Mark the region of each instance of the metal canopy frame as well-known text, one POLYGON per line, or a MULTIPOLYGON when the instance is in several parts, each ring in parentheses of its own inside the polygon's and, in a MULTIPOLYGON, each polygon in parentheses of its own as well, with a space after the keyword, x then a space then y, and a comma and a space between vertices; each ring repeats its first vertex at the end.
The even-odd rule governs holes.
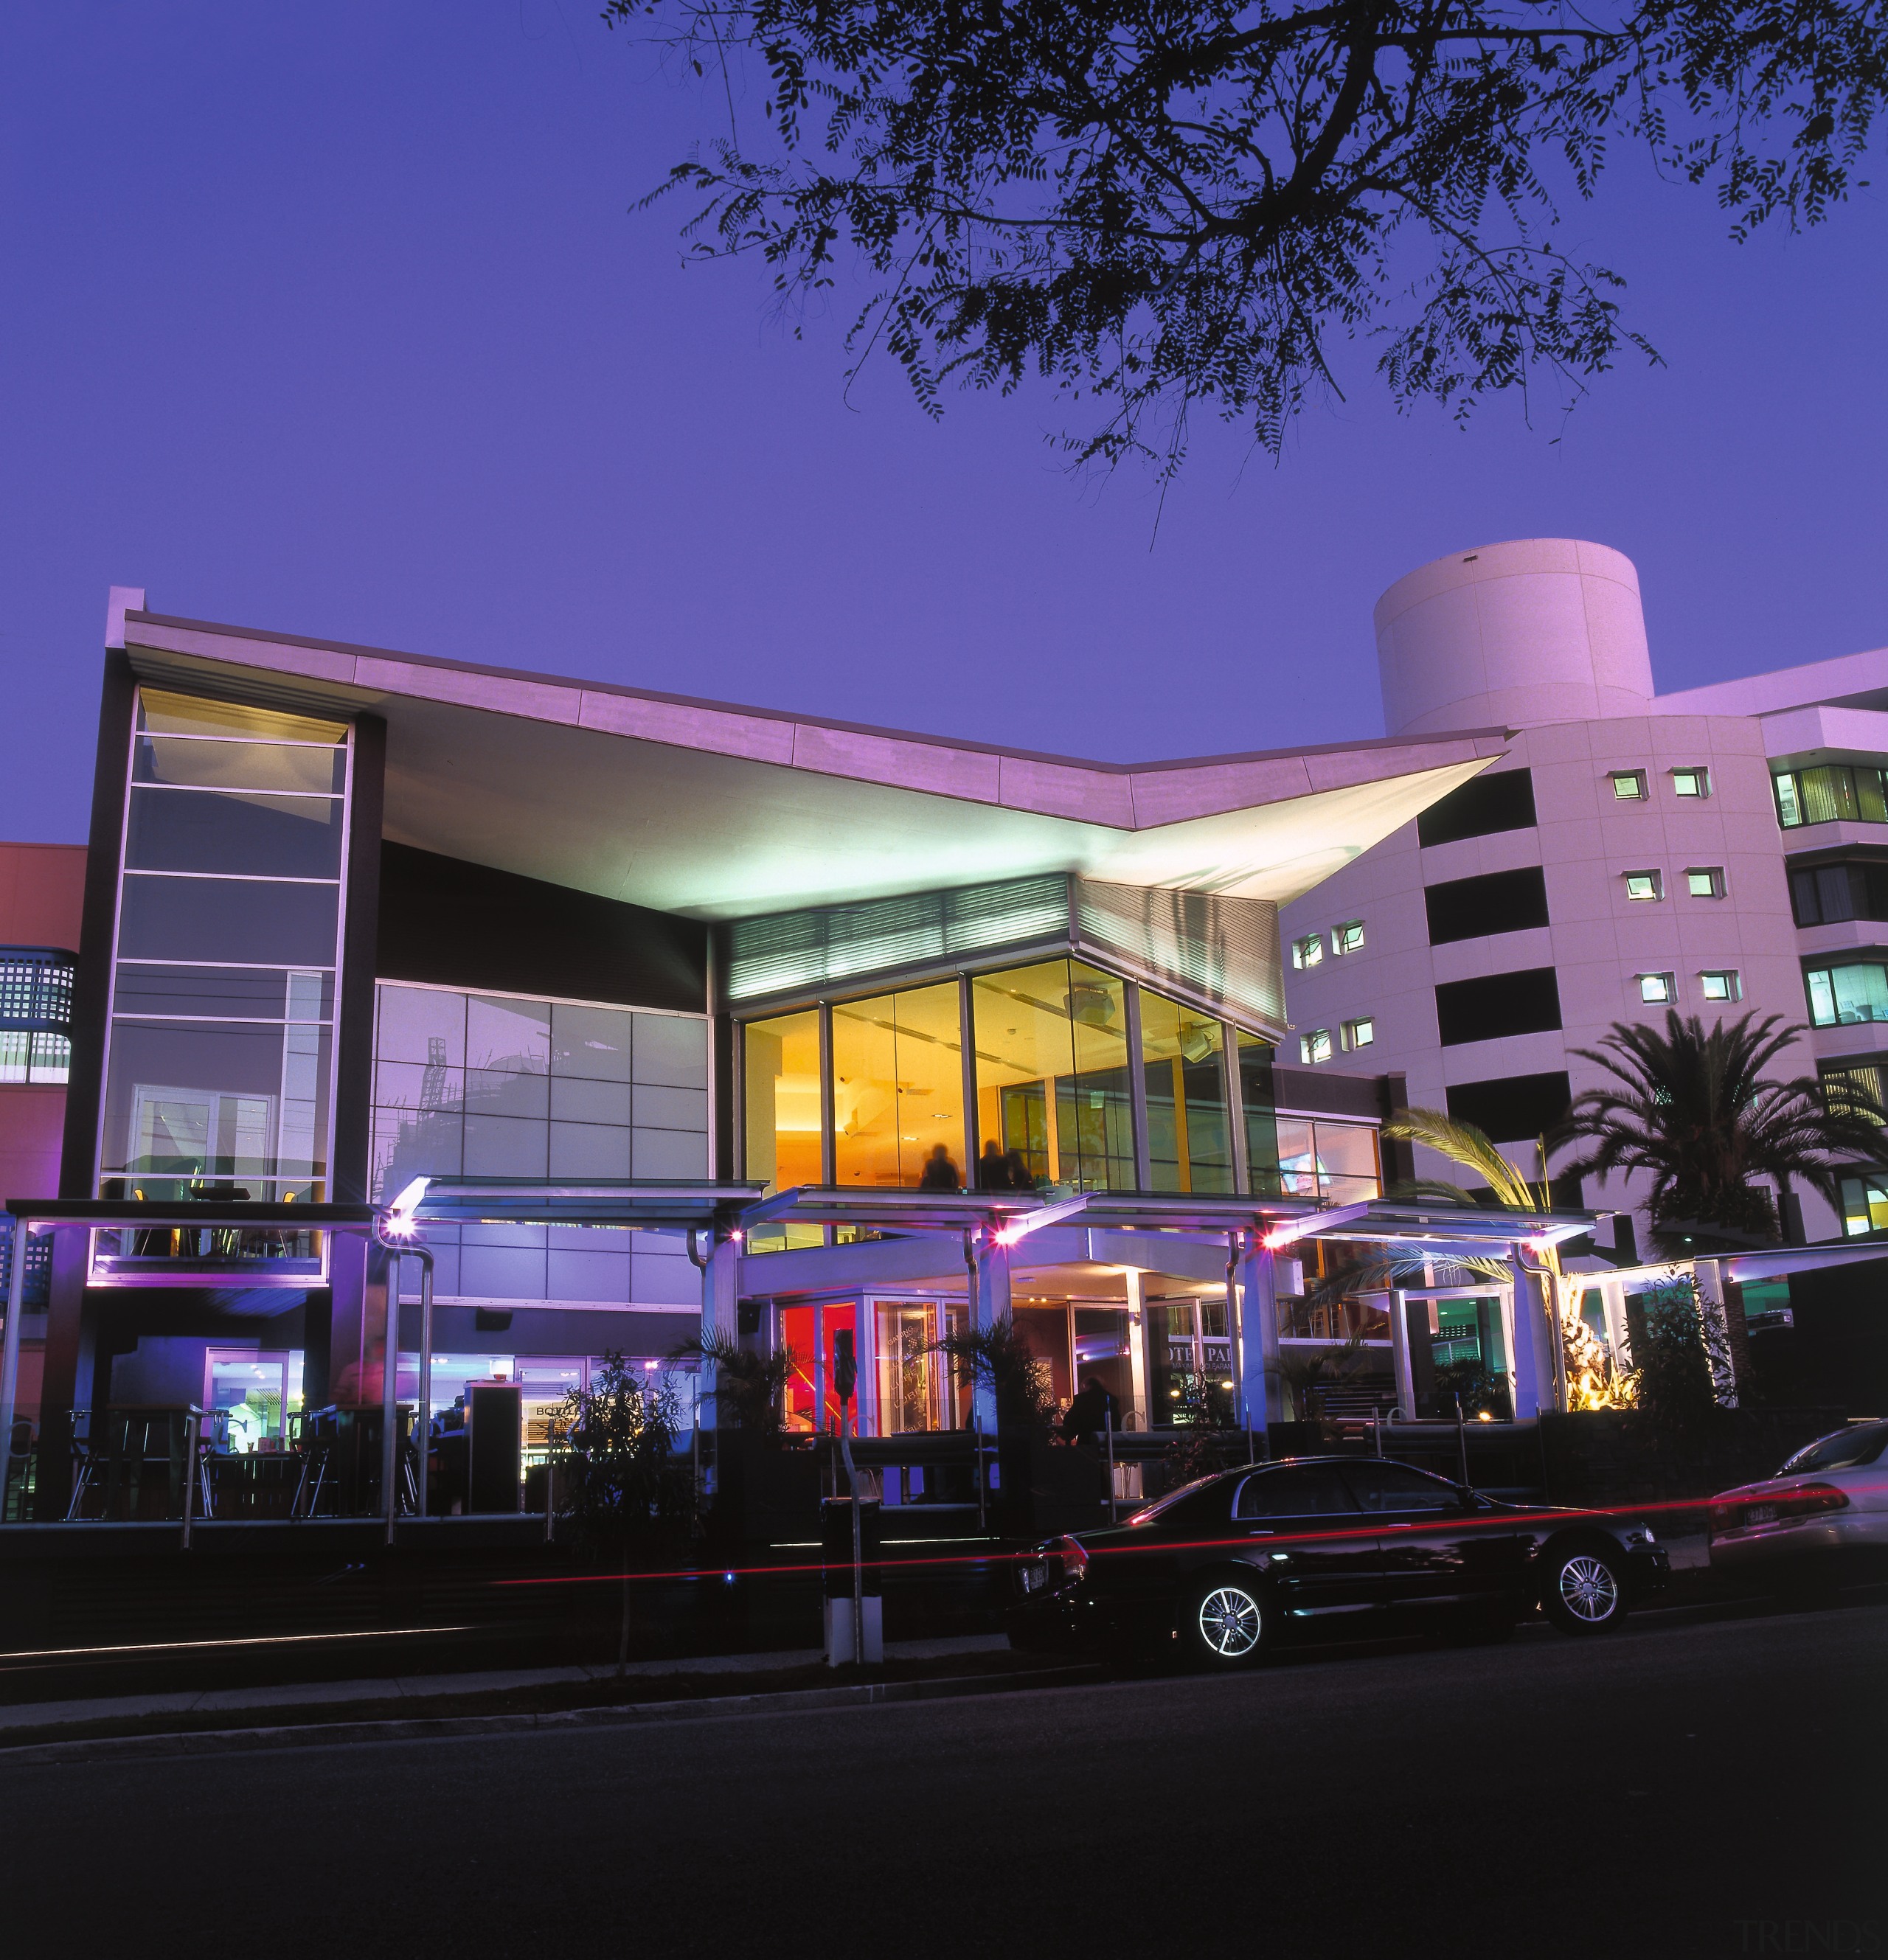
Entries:
POLYGON ((1249 1230, 1269 1233, 1283 1221, 1298 1224, 1317 1214, 1310 1201, 1240 1195, 1090 1192, 1045 1204, 1011 1228, 1017 1239, 1049 1227, 1077 1226, 1099 1230, 1156 1230, 1221 1233, 1249 1230))
POLYGON ((885 1229, 922 1231, 971 1229, 1005 1220, 1012 1230, 1018 1218, 1035 1214, 1043 1202, 1035 1193, 1008 1191, 931 1192, 804 1185, 785 1190, 750 1207, 742 1217, 743 1228, 766 1223, 856 1223, 885 1229))
POLYGON ((1377 1198, 1329 1209, 1275 1227, 1267 1236, 1277 1250, 1304 1238, 1329 1238, 1408 1246, 1435 1257, 1482 1256, 1523 1246, 1543 1249, 1590 1231, 1603 1213, 1560 1211, 1520 1212, 1489 1208, 1429 1204, 1377 1198))
POLYGON ((743 1220, 765 1188, 760 1182, 709 1180, 589 1180, 565 1182, 457 1177, 415 1179, 385 1208, 388 1232, 396 1239, 422 1222, 615 1227, 619 1229, 677 1230, 730 1228, 743 1220))

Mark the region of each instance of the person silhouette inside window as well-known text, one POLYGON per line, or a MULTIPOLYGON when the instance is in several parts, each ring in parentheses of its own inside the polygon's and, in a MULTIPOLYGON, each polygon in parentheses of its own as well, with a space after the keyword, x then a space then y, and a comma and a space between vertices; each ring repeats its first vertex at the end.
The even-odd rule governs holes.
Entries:
POLYGON ((944 1143, 935 1144, 922 1170, 919 1188, 924 1191, 958 1191, 961 1184, 960 1172, 944 1143))

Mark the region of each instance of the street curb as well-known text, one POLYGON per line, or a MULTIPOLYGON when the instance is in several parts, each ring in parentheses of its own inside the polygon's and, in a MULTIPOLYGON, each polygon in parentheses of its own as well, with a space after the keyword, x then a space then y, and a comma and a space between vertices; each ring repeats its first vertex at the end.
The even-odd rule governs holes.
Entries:
POLYGON ((734 1719, 760 1713, 807 1712, 1000 1694, 1027 1688, 1069 1685, 1105 1674, 1099 1666, 1083 1665, 998 1675, 903 1682, 865 1682, 825 1688, 576 1710, 294 1724, 24 1742, 0 1747, 0 1766, 53 1765, 67 1761, 253 1752, 286 1748, 424 1739, 734 1719))

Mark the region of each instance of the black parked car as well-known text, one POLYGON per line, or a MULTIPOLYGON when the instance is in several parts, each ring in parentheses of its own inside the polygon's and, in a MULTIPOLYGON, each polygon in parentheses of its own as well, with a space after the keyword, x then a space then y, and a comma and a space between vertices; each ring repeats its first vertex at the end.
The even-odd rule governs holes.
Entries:
POLYGON ((1402 1463, 1371 1457, 1291 1459, 1207 1477, 1150 1503, 1122 1525, 1053 1539, 1018 1563, 1011 1636, 1017 1646, 1179 1646, 1204 1662, 1225 1666, 1252 1661, 1278 1641, 1319 1631, 1395 1631, 1455 1618, 1507 1627, 1538 1606, 1563 1631, 1591 1635, 1616 1628, 1637 1599, 1668 1583, 1669 1557, 1646 1525, 1590 1512, 1508 1504, 1402 1463))

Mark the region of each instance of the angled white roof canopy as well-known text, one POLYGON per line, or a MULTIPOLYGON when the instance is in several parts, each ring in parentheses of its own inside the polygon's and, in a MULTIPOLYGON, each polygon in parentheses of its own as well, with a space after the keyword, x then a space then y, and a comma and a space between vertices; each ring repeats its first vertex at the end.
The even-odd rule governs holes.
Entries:
MULTIPOLYGON (((308 639, 132 611, 124 616, 125 645, 135 671, 154 683, 311 711, 380 714, 389 728, 384 831, 397 842, 676 914, 711 920, 1048 871, 1286 902, 1309 889, 1500 756, 1507 737, 1498 730, 1138 765, 1094 762, 308 639)), ((1255 687, 1253 721, 1263 724, 1262 689, 1255 687)))

